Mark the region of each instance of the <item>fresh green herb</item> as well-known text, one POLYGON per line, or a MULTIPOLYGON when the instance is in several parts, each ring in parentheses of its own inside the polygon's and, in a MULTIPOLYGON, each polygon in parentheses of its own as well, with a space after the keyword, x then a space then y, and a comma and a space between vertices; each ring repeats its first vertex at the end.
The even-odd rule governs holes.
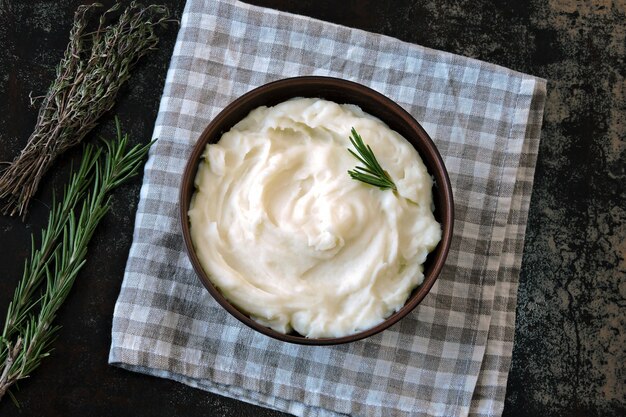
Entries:
POLYGON ((157 46, 158 38, 155 34, 155 28, 170 22, 168 9, 163 6, 152 5, 146 7, 133 1, 119 16, 115 22, 106 24, 120 7, 119 2, 100 16, 99 23, 94 30, 88 29, 88 14, 102 5, 96 4, 78 7, 65 53, 57 68, 56 77, 42 101, 35 128, 23 150, 4 170, 0 178, 0 211, 5 214, 24 215, 30 200, 37 190, 42 178, 59 155, 80 142, 88 132, 92 130, 101 116, 113 107, 118 92, 130 76, 130 71, 141 57, 157 46))
POLYGON ((15 291, 13 299, 9 305, 0 343, 0 400, 16 382, 29 376, 51 352, 51 345, 60 327, 53 322, 59 309, 69 294, 78 273, 85 263, 88 245, 98 224, 110 209, 110 192, 137 173, 151 144, 135 146, 128 150, 128 135, 123 136, 117 122, 117 140, 105 143, 104 151, 91 145, 86 146, 79 169, 73 173, 60 202, 53 201, 47 227, 42 231, 40 247, 36 250, 34 235, 31 240, 31 257, 26 261, 23 276, 15 291))
POLYGON ((356 166, 354 170, 349 170, 348 173, 351 178, 380 188, 381 190, 390 189, 396 192, 397 188, 387 171, 383 170, 376 158, 370 146, 365 144, 360 136, 354 128, 352 128, 350 140, 359 155, 350 149, 347 150, 365 166, 356 166))

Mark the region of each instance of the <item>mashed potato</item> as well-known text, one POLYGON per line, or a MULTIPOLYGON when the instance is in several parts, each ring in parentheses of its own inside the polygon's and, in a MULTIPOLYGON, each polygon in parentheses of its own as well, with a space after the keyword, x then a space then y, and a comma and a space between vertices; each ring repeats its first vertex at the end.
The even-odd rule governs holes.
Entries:
POLYGON ((298 98, 270 107, 258 107, 221 137, 218 143, 207 145, 195 180, 196 186, 189 214, 192 241, 203 268, 227 299, 258 322, 284 333, 294 331, 311 338, 346 336, 373 327, 403 306, 413 289, 423 281, 423 262, 441 239, 441 228, 433 216, 432 179, 417 152, 407 141, 379 120, 353 105, 342 105, 320 99, 298 98), (361 164, 347 151, 352 126, 358 132, 397 185, 397 192, 382 190, 350 178, 347 171, 361 164))

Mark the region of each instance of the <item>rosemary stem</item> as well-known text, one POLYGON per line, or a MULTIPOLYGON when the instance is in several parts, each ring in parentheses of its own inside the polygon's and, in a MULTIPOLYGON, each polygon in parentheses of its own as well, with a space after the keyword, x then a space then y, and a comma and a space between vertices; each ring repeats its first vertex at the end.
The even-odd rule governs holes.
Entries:
POLYGON ((350 141, 356 150, 356 153, 351 149, 347 149, 355 158, 361 162, 364 166, 358 166, 348 172, 351 178, 370 185, 376 186, 382 190, 389 189, 393 190, 395 195, 397 195, 397 188, 388 172, 382 168, 371 148, 363 142, 362 138, 353 127, 351 131, 350 141))
POLYGON ((128 149, 128 137, 123 135, 117 122, 117 141, 105 142, 106 152, 101 152, 90 146, 86 146, 79 169, 72 176, 61 201, 53 201, 47 227, 42 233, 41 249, 35 249, 34 244, 30 260, 26 262, 24 274, 15 291, 13 301, 10 303, 0 343, 4 346, 0 351, 0 400, 11 386, 31 373, 50 352, 59 327, 52 325, 58 311, 67 297, 79 272, 85 263, 88 245, 99 223, 110 208, 109 193, 137 173, 152 142, 144 146, 139 145, 128 149), (42 291, 41 297, 35 293, 40 287, 42 291))

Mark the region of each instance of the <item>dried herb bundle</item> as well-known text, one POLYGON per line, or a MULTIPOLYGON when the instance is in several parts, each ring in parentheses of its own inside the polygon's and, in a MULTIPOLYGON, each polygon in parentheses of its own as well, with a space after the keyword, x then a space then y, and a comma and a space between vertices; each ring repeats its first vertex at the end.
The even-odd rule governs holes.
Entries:
POLYGON ((24 215, 30 200, 37 190, 43 176, 57 157, 69 148, 79 143, 94 126, 99 118, 114 105, 117 93, 130 76, 130 71, 139 58, 155 48, 158 42, 154 29, 158 26, 164 26, 169 21, 169 12, 166 7, 153 5, 145 7, 133 1, 120 15, 116 22, 107 25, 107 21, 120 7, 119 3, 101 15, 97 28, 93 31, 87 31, 88 13, 101 5, 80 6, 76 11, 68 45, 63 58, 57 67, 56 78, 43 99, 35 128, 22 152, 0 175, 0 210, 3 214, 24 215))
POLYGON ((79 170, 74 172, 60 202, 53 202, 47 226, 42 232, 40 246, 37 250, 33 238, 31 256, 26 262, 23 276, 17 287, 8 309, 4 327, 0 339, 0 400, 16 382, 27 377, 51 351, 51 345, 59 328, 53 324, 57 312, 67 297, 79 271, 85 263, 88 245, 98 224, 109 209, 109 193, 137 173, 151 144, 143 146, 139 145, 127 150, 128 136, 122 136, 118 123, 118 136, 116 141, 106 143, 106 153, 89 145, 85 148, 79 170))

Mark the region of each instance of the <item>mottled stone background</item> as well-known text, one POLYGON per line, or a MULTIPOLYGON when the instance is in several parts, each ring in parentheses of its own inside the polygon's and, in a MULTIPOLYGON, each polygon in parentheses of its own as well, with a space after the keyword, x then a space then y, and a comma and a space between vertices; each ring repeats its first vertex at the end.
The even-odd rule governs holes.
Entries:
MULTIPOLYGON (((495 1, 481 0, 414 1, 256 0, 251 2, 385 34, 411 42, 499 64, 548 79, 548 97, 523 261, 513 362, 507 392, 505 416, 626 416, 626 226, 625 169, 626 104, 625 99, 626 1, 522 0, 495 1)), ((114 195, 113 208, 91 244, 89 260, 58 320, 63 326, 52 357, 16 392, 21 412, 9 401, 0 402, 0 416, 142 415, 185 416, 198 415, 273 416, 277 413, 189 388, 177 383, 123 371, 107 365, 112 310, 118 292, 129 247, 140 182, 139 177, 114 195)), ((73 13, 80 0, 0 0, 0 160, 11 160, 23 146, 34 124, 37 109, 29 106, 28 95, 45 92, 64 49, 73 13)), ((30 249, 30 232, 38 233, 46 217, 53 190, 59 191, 67 177, 70 161, 79 155, 73 151, 61 160, 45 181, 26 224, 17 219, 0 218, 0 314, 2 318, 30 249)), ((136 143, 149 140, 168 63, 176 34, 175 26, 163 32, 160 48, 141 62, 114 110, 136 143)), ((113 122, 109 115, 89 139, 113 134, 113 122)), ((177 17, 182 11, 184 0, 164 0, 177 17)))

